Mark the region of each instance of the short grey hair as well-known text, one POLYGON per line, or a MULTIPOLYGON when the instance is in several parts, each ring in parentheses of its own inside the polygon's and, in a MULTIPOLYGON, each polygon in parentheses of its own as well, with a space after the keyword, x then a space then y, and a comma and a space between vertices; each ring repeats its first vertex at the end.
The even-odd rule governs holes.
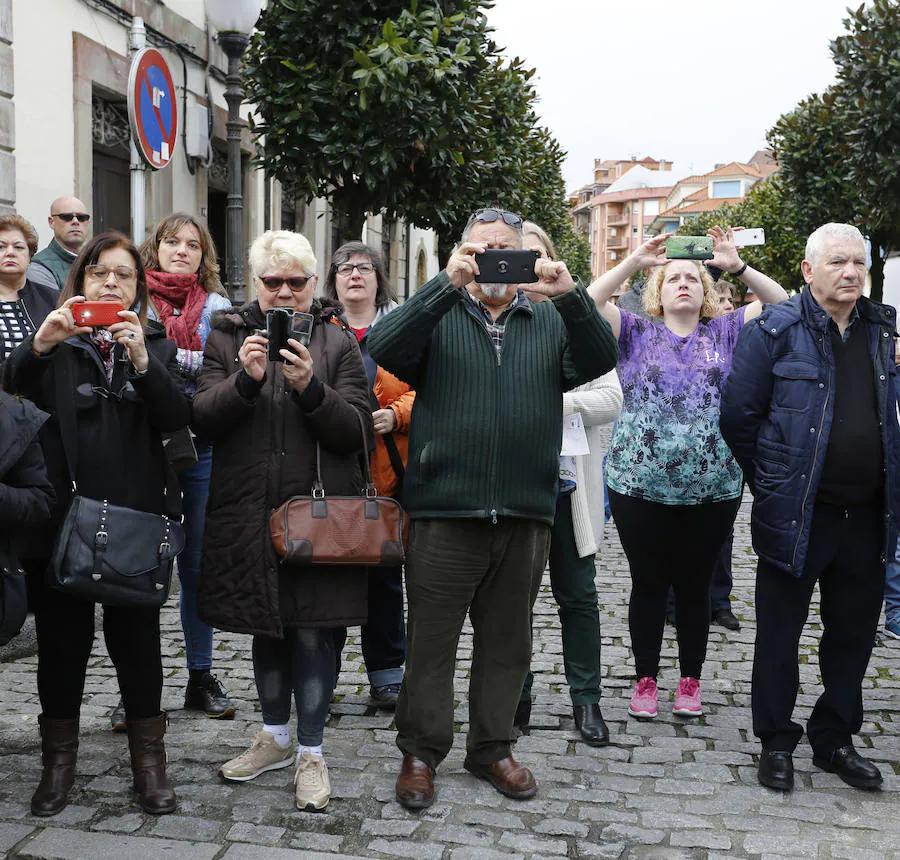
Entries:
POLYGON ((823 254, 827 240, 832 239, 844 241, 855 241, 865 244, 865 240, 858 228, 850 224, 830 222, 818 228, 808 237, 805 248, 805 259, 811 263, 815 263, 823 254))
MULTIPOLYGON (((483 222, 478 216, 487 209, 495 209, 499 212, 509 212, 509 210, 502 209, 501 207, 486 207, 477 210, 470 215, 462 234, 461 242, 467 242, 470 235, 471 230, 475 223, 495 223, 493 222, 483 222)), ((515 231, 519 239, 520 246, 524 238, 524 222, 519 215, 520 219, 519 223, 515 226, 508 224, 501 218, 499 219, 503 225, 515 231)), ((517 213, 508 213, 510 214, 517 215, 517 213)))
POLYGON ((308 240, 302 234, 285 230, 269 230, 254 240, 249 251, 249 263, 252 274, 257 278, 273 265, 282 265, 289 267, 295 264, 302 268, 305 274, 311 276, 316 274, 316 257, 308 240))

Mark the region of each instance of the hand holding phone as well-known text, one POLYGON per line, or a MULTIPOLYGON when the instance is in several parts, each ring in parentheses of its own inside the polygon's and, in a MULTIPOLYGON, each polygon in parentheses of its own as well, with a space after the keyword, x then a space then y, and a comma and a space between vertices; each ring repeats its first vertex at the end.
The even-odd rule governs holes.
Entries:
POLYGON ((289 308, 270 308, 266 314, 266 336, 268 341, 267 356, 269 361, 283 362, 284 358, 281 354, 281 350, 292 350, 287 340, 292 339, 297 341, 307 348, 309 344, 314 320, 312 315, 307 313, 294 311, 289 308))
POLYGON ((124 307, 119 302, 94 302, 83 301, 72 303, 71 308, 72 316, 77 326, 97 328, 107 327, 123 321, 118 312, 124 311, 124 307))
POLYGON ((489 249, 474 256, 479 269, 479 274, 475 275, 474 280, 479 283, 508 283, 512 284, 527 283, 537 283, 539 279, 535 271, 535 263, 541 256, 539 251, 527 250, 499 250, 489 249))
POLYGON ((680 259, 695 260, 709 260, 713 258, 713 241, 711 237, 703 236, 670 236, 666 241, 666 258, 670 260, 680 259))

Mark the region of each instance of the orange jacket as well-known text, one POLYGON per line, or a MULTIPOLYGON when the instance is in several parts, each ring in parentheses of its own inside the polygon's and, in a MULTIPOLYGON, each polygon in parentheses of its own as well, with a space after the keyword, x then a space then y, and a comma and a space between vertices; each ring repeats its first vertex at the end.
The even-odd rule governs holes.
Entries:
MULTIPOLYGON (((396 426, 392 434, 402 461, 405 467, 408 456, 408 432, 415 391, 379 365, 373 389, 381 409, 389 408, 393 410, 396 420, 396 426)), ((400 482, 392 466, 384 440, 384 436, 375 434, 375 448, 371 455, 371 466, 374 482, 380 496, 389 496, 399 489, 400 482)))

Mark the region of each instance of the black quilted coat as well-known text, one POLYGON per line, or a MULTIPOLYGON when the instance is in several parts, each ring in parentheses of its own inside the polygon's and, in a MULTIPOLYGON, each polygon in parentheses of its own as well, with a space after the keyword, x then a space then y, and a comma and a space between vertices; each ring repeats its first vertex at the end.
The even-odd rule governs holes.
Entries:
POLYGON ((317 440, 321 446, 323 479, 326 494, 358 494, 363 483, 359 452, 363 449, 359 416, 363 417, 367 435, 372 432, 368 382, 355 336, 335 324, 340 304, 315 300, 310 311, 315 318, 310 345, 315 377, 323 383, 324 397, 311 409, 307 398, 299 398, 284 378, 280 363, 270 361, 262 385, 255 384, 242 369, 237 353, 245 338, 266 324, 257 302, 213 316, 194 405, 194 430, 215 446, 198 592, 199 616, 218 629, 281 638, 285 627, 342 627, 364 623, 367 615, 367 569, 363 567, 313 566, 281 566, 272 548, 268 524, 271 511, 291 496, 310 494, 314 478, 317 440))

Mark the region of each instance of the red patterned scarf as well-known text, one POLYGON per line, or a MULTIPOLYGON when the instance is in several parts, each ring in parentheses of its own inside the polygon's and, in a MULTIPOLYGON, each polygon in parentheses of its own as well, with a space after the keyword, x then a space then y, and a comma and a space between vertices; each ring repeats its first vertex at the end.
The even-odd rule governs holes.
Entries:
POLYGON ((202 313, 208 294, 200 283, 197 274, 170 273, 147 270, 146 274, 149 291, 162 321, 165 326, 168 338, 174 342, 179 348, 198 351, 203 349, 198 330, 202 313))

